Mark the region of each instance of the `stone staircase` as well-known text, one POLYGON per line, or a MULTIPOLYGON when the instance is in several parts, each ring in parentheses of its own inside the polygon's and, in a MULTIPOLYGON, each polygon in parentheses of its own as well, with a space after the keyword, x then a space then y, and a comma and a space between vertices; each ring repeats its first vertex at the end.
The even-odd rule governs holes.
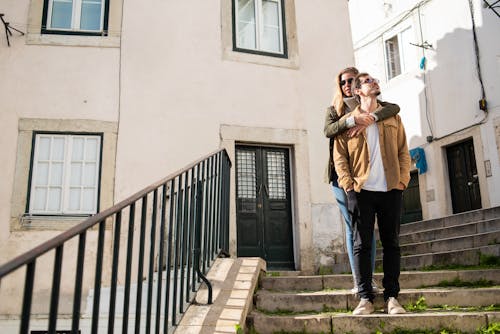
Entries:
MULTIPOLYGON (((401 291, 398 300, 409 312, 402 315, 387 315, 384 311, 383 294, 378 292, 375 302, 376 312, 368 316, 353 316, 351 312, 360 300, 349 291, 353 284, 351 275, 300 276, 295 272, 269 273, 261 277, 260 286, 254 297, 254 308, 247 318, 247 332, 260 334, 273 333, 374 333, 378 334, 397 333, 478 333, 478 329, 493 325, 500 327, 500 268, 497 263, 500 252, 500 206, 424 221, 401 225, 401 236, 402 270, 400 280, 401 291), (423 268, 449 268, 455 266, 484 265, 484 258, 496 259, 496 266, 490 269, 416 271, 423 268)), ((380 288, 383 274, 377 273, 373 275, 380 288)), ((377 255, 382 256, 382 250, 378 249, 377 255)), ((487 333, 500 333, 498 329, 487 333)))
MULTIPOLYGON (((500 323, 500 269, 488 269, 484 270, 460 270, 421 272, 413 271, 401 273, 400 283, 402 288, 398 300, 406 307, 409 313, 401 315, 389 315, 385 313, 382 293, 377 294, 375 301, 376 313, 366 316, 354 316, 350 313, 360 300, 349 291, 352 286, 351 275, 299 276, 261 277, 260 286, 254 297, 254 308, 247 318, 247 332, 265 334, 278 333, 378 333, 439 333, 444 329, 449 331, 443 333, 476 333, 478 329, 493 323, 500 323), (464 285, 467 281, 475 287, 440 287, 444 281, 453 282, 457 285, 464 285), (483 287, 478 287, 481 281, 483 287)), ((375 274, 375 279, 379 284, 382 279, 382 274, 375 274)))
MULTIPOLYGON (((401 270, 411 270, 433 266, 438 267, 454 265, 479 265, 485 256, 500 256, 500 207, 472 211, 440 218, 406 224, 401 225, 400 237, 401 253, 401 270)), ((382 250, 377 248, 377 266, 381 265, 382 250)))

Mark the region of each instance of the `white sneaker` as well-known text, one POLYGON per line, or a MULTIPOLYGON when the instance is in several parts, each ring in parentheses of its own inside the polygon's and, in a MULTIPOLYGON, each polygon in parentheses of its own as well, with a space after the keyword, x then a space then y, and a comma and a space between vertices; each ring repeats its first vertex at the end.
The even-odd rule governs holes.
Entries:
POLYGON ((406 313, 406 311, 399 303, 396 298, 390 296, 387 302, 387 313, 390 314, 402 314, 406 313))
POLYGON ((356 308, 354 309, 352 314, 355 315, 367 315, 372 313, 375 311, 374 308, 373 303, 368 300, 369 299, 364 299, 362 298, 360 302, 356 308))

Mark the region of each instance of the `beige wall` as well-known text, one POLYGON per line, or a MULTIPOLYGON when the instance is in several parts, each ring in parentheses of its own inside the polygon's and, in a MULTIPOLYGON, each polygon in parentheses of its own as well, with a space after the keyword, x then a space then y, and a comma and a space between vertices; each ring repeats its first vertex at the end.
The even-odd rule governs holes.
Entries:
MULTIPOLYGON (((13 26, 27 32, 27 36, 13 36, 10 49, 0 38, 0 72, 2 79, 0 121, 0 148, 5 159, 0 190, 0 264, 57 234, 72 223, 62 226, 58 221, 32 222, 28 228, 21 218, 27 183, 26 176, 30 153, 29 134, 34 130, 71 131, 80 126, 107 133, 112 139, 103 159, 107 172, 103 176, 107 195, 103 198, 102 209, 121 200, 188 163, 221 146, 233 152, 235 141, 289 146, 293 154, 294 239, 297 269, 313 272, 321 263, 328 265, 332 262, 331 255, 343 248, 342 222, 328 186, 322 182, 327 153, 327 142, 322 133, 325 107, 330 103, 334 76, 340 69, 353 63, 353 57, 346 2, 325 0, 311 1, 285 0, 289 55, 289 60, 233 52, 227 40, 230 33, 230 0, 165 2, 156 1, 146 8, 142 2, 125 2, 122 21, 121 2, 112 1, 109 37, 39 35, 41 0, 8 1, 2 10, 13 26), (322 242, 315 242, 315 235, 323 235, 322 242), (265 128, 266 136, 258 136, 265 128)), ((51 271, 47 270, 40 278, 39 297, 47 292, 51 271)), ((231 252, 235 253, 235 212, 231 207, 231 252)), ((67 291, 74 282, 65 282, 62 290, 67 291)), ((67 252, 72 257, 75 251, 72 245, 67 252)), ((50 258, 40 265, 49 268, 50 258)), ((93 232, 89 239, 93 246, 95 236, 93 232)), ((126 232, 122 228, 122 243, 126 232)), ((17 292, 9 289, 11 297, 17 292)))

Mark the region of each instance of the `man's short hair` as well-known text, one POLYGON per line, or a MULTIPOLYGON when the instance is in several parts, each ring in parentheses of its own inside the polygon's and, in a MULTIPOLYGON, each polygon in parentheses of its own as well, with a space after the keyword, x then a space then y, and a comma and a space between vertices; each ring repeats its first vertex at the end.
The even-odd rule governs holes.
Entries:
POLYGON ((369 73, 365 72, 361 72, 363 73, 359 73, 355 76, 354 83, 354 87, 359 89, 360 87, 361 89, 361 77, 369 76, 369 73))

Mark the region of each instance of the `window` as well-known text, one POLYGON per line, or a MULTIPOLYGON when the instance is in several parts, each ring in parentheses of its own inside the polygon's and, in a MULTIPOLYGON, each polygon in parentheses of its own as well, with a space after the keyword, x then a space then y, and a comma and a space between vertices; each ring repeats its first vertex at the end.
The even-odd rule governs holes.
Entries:
POLYGON ((416 67, 415 52, 415 47, 410 44, 412 40, 411 36, 412 30, 408 28, 386 40, 385 41, 385 49, 387 72, 387 77, 389 80, 416 67))
POLYGON ((233 46, 235 51, 238 51, 263 54, 282 57, 286 57, 286 39, 282 0, 234 0, 233 5, 233 46))
POLYGON ((96 213, 99 194, 100 163, 101 157, 101 135, 95 135, 35 134, 30 189, 28 213, 32 215, 71 215, 92 214, 96 213))
POLYGON ((109 0, 45 0, 42 24, 42 33, 78 34, 85 34, 94 35, 107 34, 107 21, 109 4, 109 0))

